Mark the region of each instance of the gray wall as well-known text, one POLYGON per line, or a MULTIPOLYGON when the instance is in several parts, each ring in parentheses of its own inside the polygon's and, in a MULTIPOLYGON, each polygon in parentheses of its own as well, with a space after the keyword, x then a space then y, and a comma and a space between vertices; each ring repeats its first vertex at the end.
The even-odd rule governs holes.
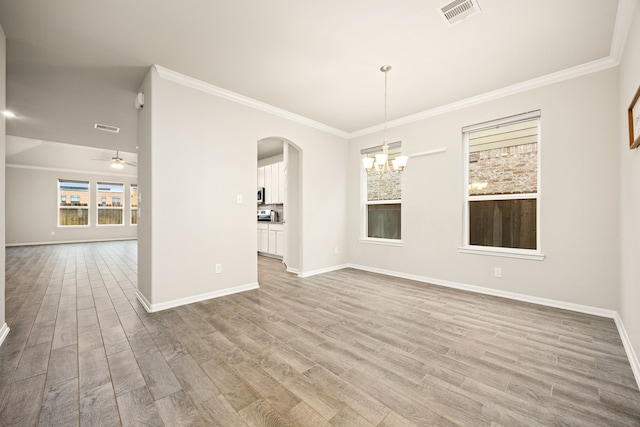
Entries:
MULTIPOLYGON (((619 304, 619 311, 631 343, 637 355, 640 351, 640 311, 637 306, 640 301, 640 264, 638 260, 640 252, 640 188, 640 149, 628 150, 629 143, 627 117, 627 110, 634 94, 640 85, 640 5, 636 9, 620 68, 620 98, 617 111, 617 123, 619 131, 619 139, 618 143, 620 159, 621 199, 621 284, 619 304)), ((640 371, 636 371, 636 375, 640 375, 640 371)))
POLYGON ((619 278, 619 157, 617 147, 620 121, 618 103, 617 68, 610 69, 466 108, 388 130, 388 140, 402 140, 403 154, 411 154, 445 147, 448 152, 409 159, 403 180, 402 248, 359 243, 361 218, 360 195, 360 150, 380 143, 382 136, 378 134, 360 137, 350 141, 348 186, 350 192, 349 213, 350 261, 357 265, 373 267, 448 283, 477 286, 505 293, 511 293, 612 310, 618 309, 619 278), (541 250, 547 257, 540 261, 461 253, 463 222, 463 160, 461 127, 539 109, 541 110, 541 250), (494 267, 502 267, 502 278, 493 277, 494 267))
POLYGON ((137 177, 92 174, 87 172, 56 171, 7 166, 6 172, 6 201, 6 245, 14 245, 123 239, 135 239, 137 235, 137 227, 129 224, 130 213, 129 184, 137 184, 137 177), (58 179, 70 179, 90 181, 90 227, 57 227, 57 187, 58 179), (125 225, 119 226, 112 225, 104 226, 97 226, 97 209, 95 201, 97 181, 121 183, 125 184, 125 225))

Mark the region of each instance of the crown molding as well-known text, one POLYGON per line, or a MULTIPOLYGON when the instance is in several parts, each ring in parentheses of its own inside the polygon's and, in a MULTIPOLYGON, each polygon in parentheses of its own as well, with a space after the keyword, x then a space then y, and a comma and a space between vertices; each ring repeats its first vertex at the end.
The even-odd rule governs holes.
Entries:
POLYGON ((638 4, 638 0, 619 0, 615 26, 610 49, 610 55, 618 64, 621 60, 623 55, 626 42, 635 14, 638 4))
MULTIPOLYGON (((619 65, 619 59, 612 55, 580 65, 472 97, 440 106, 387 122, 387 128, 391 128, 404 125, 505 97, 586 75, 608 69, 619 65)), ((152 68, 156 71, 159 77, 164 79, 250 107, 347 139, 351 139, 383 131, 384 123, 352 132, 346 132, 293 113, 185 75, 155 64, 152 68)), ((620 0, 614 39, 612 43, 612 53, 620 57, 624 48, 624 43, 632 21, 626 14, 633 15, 638 0, 620 0), (624 19, 619 15, 624 14, 624 19)))
MULTIPOLYGON (((536 78, 473 97, 434 108, 387 122, 387 128, 397 127, 447 113, 519 93, 542 87, 600 71, 617 66, 619 63, 610 57, 601 59, 536 78)), ((384 124, 374 126, 350 133, 349 137, 350 139, 382 131, 384 128, 384 124)))
POLYGON ((291 121, 295 122, 329 133, 346 139, 349 138, 349 133, 299 115, 287 111, 268 104, 205 82, 155 64, 152 67, 157 73, 160 78, 203 92, 243 105, 272 114, 291 121))

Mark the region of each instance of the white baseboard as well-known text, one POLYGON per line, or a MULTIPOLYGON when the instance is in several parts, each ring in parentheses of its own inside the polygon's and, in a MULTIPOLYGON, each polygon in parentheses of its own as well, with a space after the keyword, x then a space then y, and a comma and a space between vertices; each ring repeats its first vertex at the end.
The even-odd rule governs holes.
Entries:
POLYGON ((6 323, 4 323, 0 329, 0 346, 1 346, 8 334, 10 329, 6 323))
POLYGON ((494 296, 561 309, 614 319, 621 338, 636 381, 640 389, 640 365, 639 361, 624 327, 622 320, 617 311, 544 298, 537 297, 461 283, 442 280, 394 271, 354 264, 349 264, 348 267, 365 271, 422 282, 467 291, 494 296))
POLYGON ((114 238, 96 239, 80 240, 58 241, 33 242, 23 243, 9 243, 5 244, 5 247, 31 246, 51 245, 62 244, 87 243, 101 242, 120 241, 137 240, 137 237, 125 237, 121 238, 114 238))
POLYGON ((154 304, 149 302, 146 297, 137 290, 136 292, 136 296, 138 300, 143 306, 147 312, 151 313, 160 311, 180 306, 211 299, 260 288, 258 282, 250 284, 243 285, 193 296, 154 304))
POLYGON ((620 334, 621 339, 631 366, 637 385, 640 390, 640 363, 632 345, 623 323, 621 318, 617 312, 614 318, 617 327, 620 334))
POLYGON ((338 265, 325 268, 311 271, 298 273, 298 276, 303 278, 310 277, 316 275, 330 272, 347 268, 351 266, 350 264, 344 264, 342 265, 338 265))

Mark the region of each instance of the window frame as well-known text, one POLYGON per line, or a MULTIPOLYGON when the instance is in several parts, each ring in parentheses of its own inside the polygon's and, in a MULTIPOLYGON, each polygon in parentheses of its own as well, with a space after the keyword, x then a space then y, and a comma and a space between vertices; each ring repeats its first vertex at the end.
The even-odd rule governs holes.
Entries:
MULTIPOLYGON (((57 216, 57 223, 56 228, 85 228, 91 226, 90 216, 91 200, 91 182, 89 181, 73 179, 64 179, 58 178, 56 182, 57 188, 57 204, 56 208, 57 216), (62 206, 61 183, 72 183, 87 184, 87 205, 83 206, 79 205, 75 206, 71 205, 67 206, 62 206), (62 209, 81 209, 86 210, 87 224, 81 225, 64 225, 60 223, 61 218, 60 214, 62 209)), ((71 203, 72 196, 70 194, 68 202, 66 202, 66 197, 64 203, 71 203)))
MULTIPOLYGON (((360 185, 361 223, 361 228, 359 241, 363 243, 390 246, 402 246, 403 242, 402 237, 403 233, 402 228, 400 235, 399 239, 368 237, 368 205, 386 205, 399 204, 401 213, 401 227, 402 227, 402 199, 368 201, 368 181, 367 172, 360 161, 360 185)), ((379 152, 383 149, 381 145, 366 148, 361 150, 361 159, 367 158, 369 154, 379 152)), ((402 146, 401 141, 388 143, 388 148, 391 150, 402 146)))
POLYGON ((545 256, 542 251, 541 240, 541 210, 542 190, 541 169, 542 147, 541 110, 535 110, 529 112, 468 126, 462 128, 463 151, 463 211, 462 244, 459 248, 460 253, 497 256, 513 258, 536 260, 543 260, 545 256), (537 191, 533 193, 500 194, 494 195, 469 195, 469 157, 470 153, 469 140, 470 133, 531 120, 537 120, 537 191), (536 199, 536 249, 526 249, 476 245, 470 245, 470 202, 475 201, 498 200, 516 200, 519 199, 536 199))
POLYGON ((125 183, 98 181, 96 183, 96 206, 96 225, 99 227, 116 227, 125 225, 125 204, 122 202, 124 198, 125 192, 125 183), (120 202, 120 206, 113 206, 113 196, 112 199, 112 206, 103 206, 97 201, 102 201, 102 197, 104 197, 100 195, 100 185, 113 186, 121 186, 122 188, 121 196, 119 198, 120 202), (121 216, 122 220, 121 223, 113 224, 100 224, 100 210, 119 210, 122 212, 121 216))

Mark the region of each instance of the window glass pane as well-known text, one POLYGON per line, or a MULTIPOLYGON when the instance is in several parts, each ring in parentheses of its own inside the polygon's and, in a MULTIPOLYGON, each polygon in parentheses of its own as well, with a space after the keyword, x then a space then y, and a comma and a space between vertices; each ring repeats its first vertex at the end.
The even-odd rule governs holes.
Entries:
POLYGON ((514 200, 495 200, 469 201, 469 244, 474 245, 509 248, 536 249, 537 234, 536 229, 536 211, 537 199, 518 199, 514 200))
POLYGON ((367 175, 367 200, 370 201, 395 200, 401 200, 401 174, 391 174, 387 173, 381 174, 372 173, 367 175))
MULTIPOLYGON (((371 172, 367 174, 367 200, 370 201, 395 200, 401 200, 401 174, 379 173, 371 172)), ((388 150, 388 161, 391 168, 392 168, 391 163, 397 156, 401 155, 401 146, 391 147, 388 150)), ((369 157, 374 158, 376 154, 380 153, 383 151, 380 150, 366 154, 369 157)))
POLYGON ((130 195, 131 217, 131 225, 138 224, 138 189, 137 185, 130 185, 130 195))
POLYGON ((88 206, 89 190, 89 182, 59 181, 60 206, 88 206))
POLYGON ((116 224, 120 225, 123 224, 123 209, 122 200, 124 193, 124 184, 102 183, 97 183, 98 201, 98 225, 105 225, 116 224))
POLYGON ((401 239, 401 204, 397 203, 395 204, 383 204, 367 205, 368 212, 367 213, 368 237, 374 238, 401 239))
POLYGON ((536 193, 538 185, 537 181, 538 173, 538 118, 531 120, 509 124, 498 127, 469 133, 469 196, 482 195, 536 193))
POLYGON ((80 208, 60 208, 59 211, 59 226, 89 225, 88 218, 88 209, 80 208))
POLYGON ((123 195, 123 184, 118 184, 98 183, 97 186, 98 190, 98 194, 99 206, 103 207, 114 206, 121 206, 121 199, 123 195))
POLYGON ((132 208, 137 208, 138 206, 138 189, 137 185, 131 185, 130 189, 131 205, 132 208))
POLYGON ((98 209, 98 224, 108 225, 109 224, 122 224, 123 220, 122 209, 98 209))

